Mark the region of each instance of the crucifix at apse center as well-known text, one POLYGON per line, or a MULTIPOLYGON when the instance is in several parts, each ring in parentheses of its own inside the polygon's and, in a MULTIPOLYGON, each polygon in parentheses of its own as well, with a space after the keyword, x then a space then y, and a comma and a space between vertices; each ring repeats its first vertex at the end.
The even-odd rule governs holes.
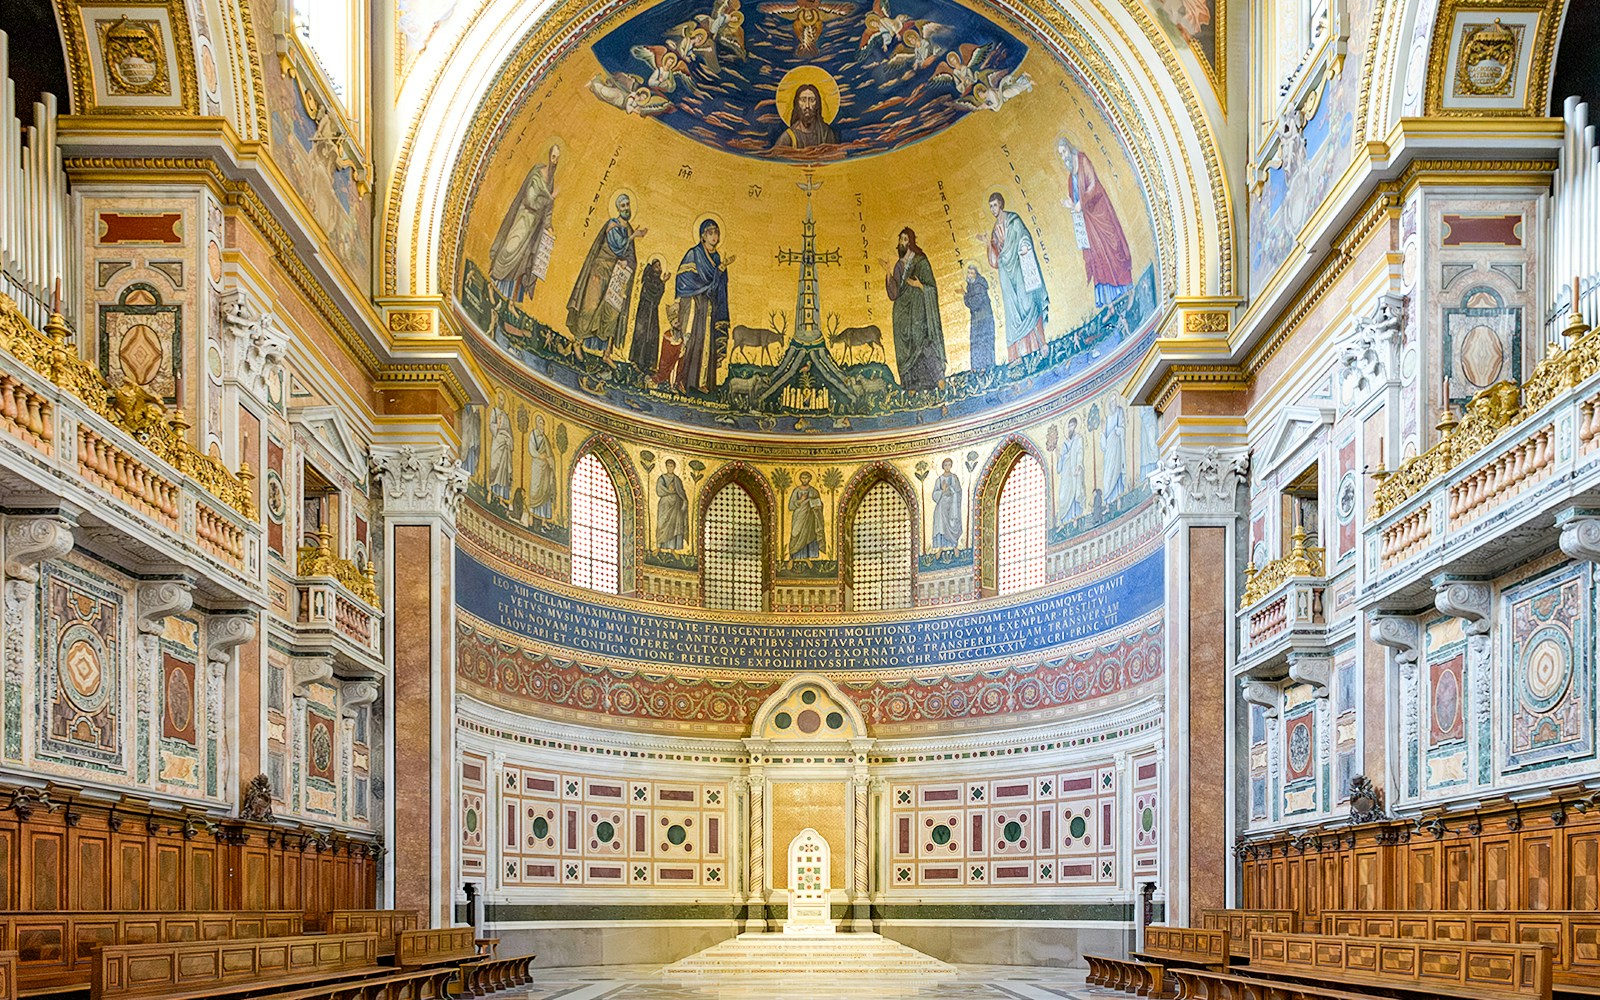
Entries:
POLYGON ((757 408, 767 409, 773 397, 777 397, 778 408, 820 411, 848 407, 854 396, 849 379, 827 349, 821 319, 818 265, 839 265, 843 259, 839 249, 818 253, 812 199, 822 185, 807 168, 804 180, 796 185, 806 196, 806 211, 803 224, 801 249, 780 249, 775 256, 778 263, 799 265, 794 331, 776 371, 757 396, 757 408))

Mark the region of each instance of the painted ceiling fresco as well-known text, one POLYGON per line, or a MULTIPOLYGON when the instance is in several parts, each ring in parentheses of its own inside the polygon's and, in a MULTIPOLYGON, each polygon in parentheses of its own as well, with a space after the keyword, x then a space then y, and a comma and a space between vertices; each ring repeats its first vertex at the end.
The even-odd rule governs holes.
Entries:
POLYGON ((470 203, 457 291, 465 313, 524 369, 602 406, 680 424, 758 433, 875 432, 984 415, 1047 395, 1096 391, 1151 330, 1157 310, 1153 228, 1135 169, 1093 98, 1066 67, 997 13, 942 0, 669 0, 599 28, 528 91, 497 136, 470 203))

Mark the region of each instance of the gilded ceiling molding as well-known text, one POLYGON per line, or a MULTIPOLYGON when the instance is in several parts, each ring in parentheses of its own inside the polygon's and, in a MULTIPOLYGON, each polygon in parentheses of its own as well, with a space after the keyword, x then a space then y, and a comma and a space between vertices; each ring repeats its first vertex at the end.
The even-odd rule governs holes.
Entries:
POLYGON ((135 115, 173 117, 195 116, 200 113, 198 85, 195 66, 194 33, 184 0, 60 0, 56 5, 66 47, 73 108, 77 114, 135 115))
POLYGON ((266 95, 262 86, 263 72, 254 29, 250 0, 220 0, 223 32, 226 36, 232 71, 235 102, 234 116, 241 136, 249 140, 266 141, 270 134, 269 112, 266 95))
POLYGON ((1559 0, 1440 0, 1429 53, 1425 107, 1427 115, 1475 117, 1491 114, 1522 114, 1541 118, 1545 113, 1553 54, 1563 5, 1559 0))

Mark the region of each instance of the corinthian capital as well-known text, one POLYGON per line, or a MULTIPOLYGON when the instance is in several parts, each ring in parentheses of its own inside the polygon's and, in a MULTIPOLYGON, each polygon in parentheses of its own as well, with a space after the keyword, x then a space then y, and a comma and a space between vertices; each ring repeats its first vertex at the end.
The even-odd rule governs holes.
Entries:
POLYGON ((1190 515, 1231 515, 1236 513, 1238 488, 1248 480, 1250 455, 1243 449, 1222 449, 1212 446, 1202 450, 1181 447, 1168 455, 1150 476, 1151 489, 1161 502, 1163 510, 1169 518, 1190 515))
POLYGON ((371 472, 381 482, 385 514, 425 514, 452 518, 470 477, 443 446, 417 447, 411 445, 381 446, 372 447, 370 458, 371 472))

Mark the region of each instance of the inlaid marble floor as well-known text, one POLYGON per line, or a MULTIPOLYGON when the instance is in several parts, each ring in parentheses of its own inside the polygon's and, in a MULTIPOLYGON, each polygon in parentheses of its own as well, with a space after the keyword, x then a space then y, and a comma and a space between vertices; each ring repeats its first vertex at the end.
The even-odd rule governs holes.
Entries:
POLYGON ((958 965, 958 976, 925 981, 881 979, 831 982, 812 976, 788 985, 764 978, 708 977, 700 983, 662 977, 659 966, 607 966, 534 969, 536 982, 529 987, 504 994, 509 1000, 776 1000, 884 1000, 926 998, 930 1000, 1102 1000, 1117 995, 1085 985, 1083 970, 1035 967, 958 965))

